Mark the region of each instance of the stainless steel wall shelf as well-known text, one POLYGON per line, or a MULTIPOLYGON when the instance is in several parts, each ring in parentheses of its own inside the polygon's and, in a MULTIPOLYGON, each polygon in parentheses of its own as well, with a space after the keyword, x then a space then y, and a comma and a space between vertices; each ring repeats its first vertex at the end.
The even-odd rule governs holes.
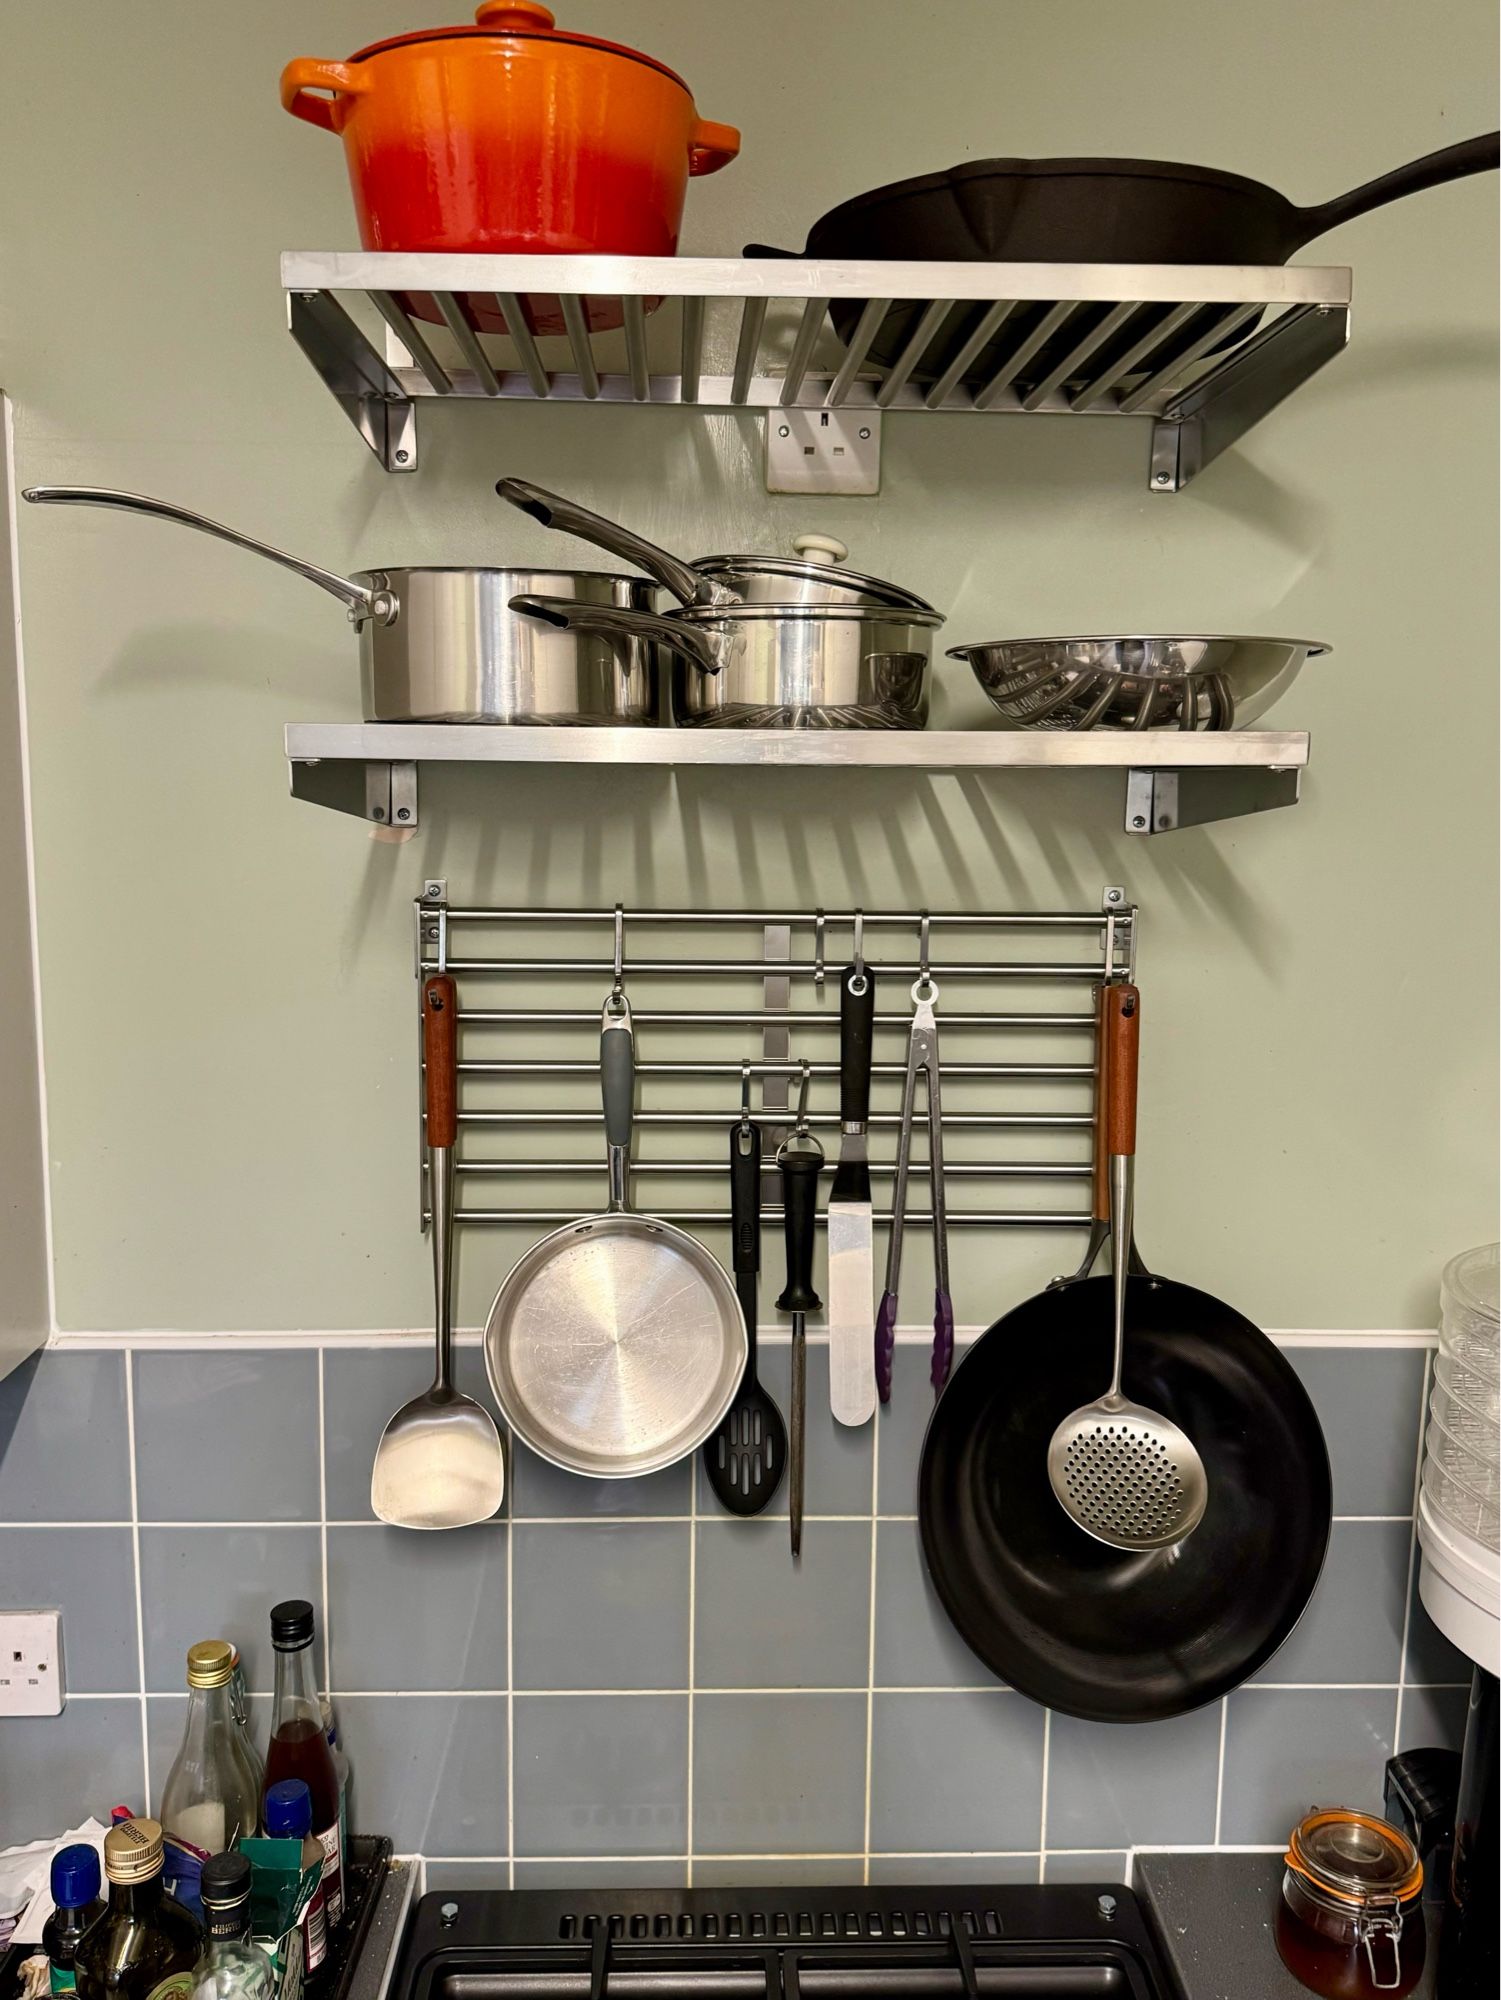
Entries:
POLYGON ((1150 490, 1176 492, 1338 352, 1348 339, 1351 273, 1344 267, 851 263, 743 259, 469 256, 351 252, 285 252, 281 266, 291 334, 386 471, 413 472, 419 460, 415 402, 424 398, 652 405, 716 409, 869 411, 877 437, 882 413, 916 411, 1072 416, 1140 416, 1151 419, 1150 490), (888 311, 905 303, 914 309, 901 351, 875 360, 888 311), (828 314, 842 300, 860 308, 847 346, 833 337, 828 314))
POLYGON ((1126 779, 1125 831, 1154 834, 1296 803, 1310 748, 1307 733, 1262 731, 1185 733, 1173 730, 1129 732, 811 730, 807 731, 494 727, 482 725, 300 723, 285 726, 292 795, 394 829, 418 826, 418 765, 425 762, 506 765, 612 764, 621 766, 1010 771, 1104 769, 1121 771, 1126 779))

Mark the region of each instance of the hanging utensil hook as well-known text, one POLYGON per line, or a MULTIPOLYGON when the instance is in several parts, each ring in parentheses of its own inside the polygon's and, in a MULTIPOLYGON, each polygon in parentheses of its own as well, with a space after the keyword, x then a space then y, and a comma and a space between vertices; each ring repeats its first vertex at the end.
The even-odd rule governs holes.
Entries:
POLYGON ((813 975, 815 986, 821 989, 824 984, 826 975, 825 960, 825 947, 826 915, 821 906, 815 910, 815 958, 813 975))
POLYGON ((618 1014, 626 1009, 623 986, 624 918, 623 904, 616 902, 614 913, 613 975, 612 986, 606 1004, 607 1012, 618 1014))
POLYGON ((857 907, 853 915, 853 969, 846 983, 850 993, 858 997, 864 995, 868 987, 868 980, 863 951, 864 917, 862 909, 857 907))
POLYGON ((811 1075, 811 1065, 804 1058, 800 1063, 800 1071, 798 1105, 794 1131, 796 1136, 805 1138, 809 1134, 808 1111, 811 1075))

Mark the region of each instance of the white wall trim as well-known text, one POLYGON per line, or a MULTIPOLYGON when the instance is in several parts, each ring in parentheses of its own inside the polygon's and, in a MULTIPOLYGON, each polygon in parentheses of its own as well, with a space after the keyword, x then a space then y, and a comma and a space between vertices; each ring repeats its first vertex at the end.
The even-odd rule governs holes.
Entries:
MULTIPOLYGON (((46 1345, 55 1350, 92 1351, 217 1349, 233 1345, 294 1350, 382 1349, 431 1346, 433 1335, 429 1328, 411 1329, 226 1329, 222 1330, 140 1329, 105 1331, 54 1331, 46 1345)), ((1269 1338, 1281 1349, 1431 1349, 1437 1345, 1437 1331, 1430 1329, 1268 1329, 1269 1338)), ((900 1328, 897 1343, 907 1346, 928 1346, 933 1338, 930 1325, 900 1328)), ((786 1324, 772 1323, 758 1328, 758 1343, 783 1346, 791 1340, 786 1324)), ((483 1337, 481 1328, 455 1329, 454 1340, 461 1347, 478 1347, 483 1337)), ((957 1327, 956 1338, 960 1344, 971 1342, 987 1330, 981 1325, 957 1327)), ((826 1329, 809 1328, 808 1341, 815 1345, 827 1343, 826 1329)))

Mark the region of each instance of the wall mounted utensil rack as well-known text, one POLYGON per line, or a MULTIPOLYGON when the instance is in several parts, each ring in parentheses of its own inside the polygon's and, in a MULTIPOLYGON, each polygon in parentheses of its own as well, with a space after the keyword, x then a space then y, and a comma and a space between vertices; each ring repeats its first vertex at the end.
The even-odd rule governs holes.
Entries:
POLYGON ((457 724, 299 723, 285 726, 292 796, 401 832, 418 827, 418 764, 585 765, 909 770, 926 772, 1116 770, 1125 776, 1124 831, 1147 836, 1297 803, 1310 740, 1304 732, 1063 731, 983 729, 950 731, 816 730, 775 731, 653 728, 536 728, 457 724))
MULTIPOLYGON (((1085 1228, 1088 1224, 1094 1065, 1092 990, 1105 975, 1134 976, 1138 914, 1119 885, 1106 887, 1096 911, 1035 913, 590 908, 522 909, 449 905, 444 881, 430 880, 416 904, 416 973, 450 973, 459 990, 457 1220, 462 1226, 511 1225, 540 1231, 602 1207, 605 1157, 598 1075, 599 1014, 617 974, 631 1003, 637 1042, 638 1093, 633 1155, 636 1205, 690 1228, 728 1223, 728 1135, 748 1089, 766 1150, 762 1221, 780 1222, 779 1188, 769 1158, 786 1132, 804 1061, 810 1068, 810 1124, 824 1142, 830 1179, 838 1149, 840 972, 858 956, 877 977, 870 1153, 878 1222, 887 1221, 906 1041, 926 934, 928 967, 940 990, 948 1222, 955 1227, 1085 1228), (998 1186, 1033 1190, 1017 1207, 984 1200, 998 1186), (573 1187, 579 1199, 560 1206, 558 1195, 573 1187)), ((914 1158, 913 1179, 926 1183, 926 1160, 914 1158)))
MULTIPOLYGON (((290 332, 355 429, 388 472, 418 468, 417 403, 423 399, 648 406, 768 412, 768 474, 777 444, 816 411, 818 424, 852 421, 848 452, 879 465, 879 421, 888 412, 1141 417, 1152 421, 1149 489, 1175 493, 1342 349, 1348 337, 1351 276, 1348 268, 1079 264, 828 262, 746 259, 502 256, 297 251, 281 258, 290 332), (889 313, 905 306, 900 349, 877 361, 889 313), (855 321, 847 344, 834 340, 828 316, 844 302, 855 321)), ((800 490, 876 490, 845 480, 800 490)))

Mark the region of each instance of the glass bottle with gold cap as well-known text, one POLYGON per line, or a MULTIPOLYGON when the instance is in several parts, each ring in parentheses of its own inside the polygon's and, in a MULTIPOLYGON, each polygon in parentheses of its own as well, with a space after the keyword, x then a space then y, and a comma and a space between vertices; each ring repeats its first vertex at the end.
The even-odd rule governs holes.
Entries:
POLYGON ((181 1746, 167 1779, 162 1798, 162 1824, 173 1837, 209 1856, 234 1846, 240 1838, 258 1832, 259 1802, 256 1781, 242 1751, 231 1691, 235 1651, 227 1641, 215 1639, 194 1644, 187 1653, 188 1710, 181 1746))
POLYGON ((195 1917, 166 1893, 163 1881, 163 1837, 160 1823, 139 1817, 113 1826, 104 1839, 104 1872, 110 1889, 106 1908, 77 1944, 74 1965, 79 2000, 176 2000, 190 1990, 204 1935, 195 1917))

